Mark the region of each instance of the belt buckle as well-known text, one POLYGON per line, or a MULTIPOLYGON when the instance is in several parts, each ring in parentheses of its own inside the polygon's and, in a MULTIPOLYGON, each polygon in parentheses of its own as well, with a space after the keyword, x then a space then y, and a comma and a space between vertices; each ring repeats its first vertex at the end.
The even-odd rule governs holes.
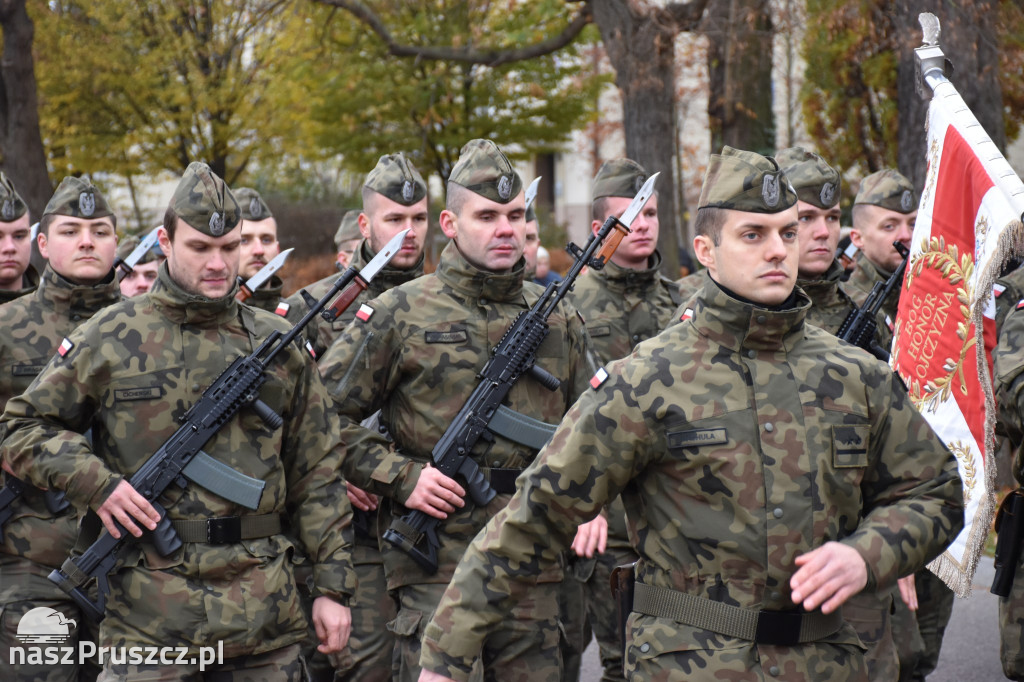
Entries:
POLYGON ((755 642, 768 645, 785 646, 791 646, 799 643, 800 634, 804 613, 798 612, 770 611, 760 610, 758 614, 757 625, 755 635, 755 642))
POLYGON ((239 517, 220 517, 207 519, 207 542, 210 544, 233 544, 241 541, 241 525, 239 517))

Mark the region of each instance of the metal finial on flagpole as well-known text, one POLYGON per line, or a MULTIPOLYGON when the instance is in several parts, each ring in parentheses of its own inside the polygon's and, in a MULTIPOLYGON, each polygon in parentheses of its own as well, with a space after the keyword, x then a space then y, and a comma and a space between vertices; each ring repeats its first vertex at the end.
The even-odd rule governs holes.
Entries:
POLYGON ((938 42, 941 31, 939 19, 933 14, 929 13, 921 13, 918 18, 922 28, 923 38, 923 45, 915 50, 915 60, 918 67, 915 73, 915 86, 918 93, 923 99, 929 99, 936 85, 947 80, 953 69, 952 63, 945 56, 938 42))

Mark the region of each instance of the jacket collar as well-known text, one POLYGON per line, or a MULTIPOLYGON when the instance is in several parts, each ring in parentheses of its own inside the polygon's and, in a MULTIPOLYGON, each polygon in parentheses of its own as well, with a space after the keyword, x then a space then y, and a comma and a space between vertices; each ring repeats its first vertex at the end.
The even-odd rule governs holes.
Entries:
POLYGON ((238 290, 237 282, 226 296, 220 298, 212 299, 189 293, 182 289, 170 275, 166 261, 158 269, 158 284, 147 294, 166 317, 173 322, 184 324, 218 326, 235 318, 238 313, 238 304, 235 298, 238 290))
POLYGON ((802 337, 804 320, 812 304, 802 290, 796 289, 796 306, 782 310, 771 310, 738 300, 725 292, 709 277, 696 303, 692 323, 701 334, 734 351, 745 349, 773 351, 787 349, 802 337))
POLYGON ((97 311, 122 299, 119 285, 113 269, 101 283, 92 285, 81 285, 73 283, 56 272, 47 264, 40 279, 39 285, 34 295, 47 306, 62 314, 84 313, 90 316, 97 311))
POLYGON ((482 270, 469 263, 460 252, 454 242, 450 242, 443 251, 435 274, 443 283, 469 299, 479 299, 503 302, 521 300, 522 296, 525 261, 522 257, 510 271, 501 273, 482 270))

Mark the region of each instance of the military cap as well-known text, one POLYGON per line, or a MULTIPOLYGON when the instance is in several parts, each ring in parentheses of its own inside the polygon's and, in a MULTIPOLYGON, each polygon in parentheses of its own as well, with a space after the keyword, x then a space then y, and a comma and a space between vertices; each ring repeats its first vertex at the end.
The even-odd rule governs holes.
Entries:
POLYGON ((883 169, 864 178, 854 202, 855 205, 862 204, 874 205, 904 214, 908 214, 918 209, 918 196, 910 180, 894 169, 883 169))
POLYGON ((337 230, 334 238, 335 248, 339 250, 344 242, 363 238, 359 228, 358 219, 360 212, 358 209, 352 209, 345 213, 337 230))
POLYGON ((257 221, 263 220, 274 217, 269 208, 257 191, 250 188, 244 187, 233 190, 233 193, 238 203, 241 210, 241 216, 242 220, 257 221))
POLYGON ((800 200, 822 209, 829 209, 839 204, 841 183, 839 173, 828 164, 817 154, 798 147, 792 147, 777 152, 775 159, 795 189, 800 200))
POLYGON ((784 173, 773 158, 755 153, 724 146, 721 154, 712 155, 703 182, 698 208, 716 207, 747 212, 764 213, 777 213, 792 207, 797 202, 797 194, 784 173))
POLYGON ((241 220, 241 210, 238 202, 224 181, 213 172, 204 162, 192 162, 185 171, 171 199, 171 207, 183 221, 195 229, 210 236, 219 237, 229 232, 239 225, 241 220))
POLYGON ((523 188, 521 179, 506 156, 493 141, 483 139, 475 139, 465 144, 460 153, 460 157, 449 177, 449 181, 461 186, 492 201, 505 204, 519 195, 523 188))
POLYGON ((102 193, 86 178, 68 176, 64 178, 49 201, 44 210, 43 215, 63 215, 77 218, 94 219, 112 216, 113 214, 102 193))
POLYGON ((594 179, 593 194, 593 200, 605 197, 622 197, 633 198, 639 191, 650 175, 641 165, 632 160, 625 158, 607 160, 599 169, 594 179))
POLYGON ((427 197, 427 186, 417 169, 400 152, 381 156, 375 168, 367 175, 364 186, 404 206, 411 206, 427 197))
MULTIPOLYGON (((119 240, 116 252, 117 257, 122 260, 126 259, 135 249, 141 241, 138 235, 129 235, 119 240)), ((165 255, 157 242, 143 255, 138 264, 143 264, 151 262, 165 255)))
POLYGON ((24 215, 28 210, 26 205, 16 190, 12 182, 4 173, 0 172, 0 222, 12 222, 24 215))

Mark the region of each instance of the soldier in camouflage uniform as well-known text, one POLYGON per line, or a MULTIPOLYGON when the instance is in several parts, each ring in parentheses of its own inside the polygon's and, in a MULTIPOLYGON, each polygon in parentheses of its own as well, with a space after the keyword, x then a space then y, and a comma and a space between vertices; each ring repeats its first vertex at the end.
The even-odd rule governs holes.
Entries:
MULTIPOLYGON (((656 249, 659 229, 657 209, 658 196, 655 192, 631 225, 631 233, 625 237, 604 270, 588 270, 575 284, 573 301, 585 320, 591 347, 599 365, 627 356, 638 343, 656 335, 667 325, 675 309, 682 303, 675 284, 660 273, 661 255, 656 249)), ((637 557, 627 537, 625 514, 621 501, 616 498, 595 521, 607 519, 607 547, 593 557, 592 524, 582 527, 573 548, 578 557, 571 566, 573 576, 585 585, 587 618, 600 646, 604 681, 622 680, 622 643, 616 623, 614 602, 611 598, 609 579, 614 566, 635 562, 637 557)), ((648 177, 646 170, 631 159, 614 159, 603 164, 593 180, 592 231, 596 233, 609 216, 621 216, 648 177)), ((569 671, 569 679, 577 677, 569 671)))
MULTIPOLYGON (((143 294, 149 291, 156 282, 159 266, 164 261, 164 254, 157 243, 147 251, 129 273, 120 280, 120 289, 123 296, 129 298, 143 294)), ((139 237, 133 235, 120 240, 117 251, 118 258, 124 260, 136 249, 141 241, 139 237)))
POLYGON ((341 270, 345 269, 351 264, 353 257, 363 238, 359 226, 358 217, 361 211, 354 209, 346 212, 335 234, 334 241, 337 253, 336 260, 337 267, 341 270))
MULTIPOLYGON (((272 213, 257 191, 244 187, 233 190, 241 210, 241 243, 239 253, 239 275, 245 282, 260 271, 265 265, 279 254, 281 250, 278 238, 278 226, 272 213)), ((279 305, 282 300, 283 281, 275 274, 245 300, 246 304, 266 311, 283 315, 279 305)))
POLYGON ((10 180, 0 171, 0 305, 33 291, 39 285, 39 274, 31 264, 31 234, 30 221, 27 207, 10 180))
MULTIPOLYGON (((41 252, 48 260, 40 286, 32 293, 0 306, 0 410, 12 398, 24 392, 54 354, 63 338, 100 310, 122 299, 112 270, 117 244, 116 219, 100 191, 85 180, 69 177, 63 180, 43 212, 38 239, 41 252)), ((54 568, 59 568, 73 547, 77 536, 77 512, 66 503, 60 511, 51 511, 43 491, 28 484, 22 496, 13 502, 13 514, 4 526, 0 555, 0 654, 8 664, 8 647, 21 645, 16 639, 20 618, 33 608, 46 607, 59 611, 77 624, 67 644, 74 647, 79 639, 94 639, 86 617, 71 598, 46 578, 54 568)), ((75 666, 10 665, 4 678, 23 680, 70 680, 95 678, 97 671, 90 668, 81 671, 75 666)))
MULTIPOLYGON (((399 599, 399 613, 388 628, 397 635, 394 679, 404 682, 417 678, 421 633, 470 539, 508 500, 518 473, 537 454, 535 449, 498 435, 491 441, 479 440, 471 454, 498 495, 485 509, 464 501, 465 489, 429 464, 431 451, 480 380, 476 376, 517 315, 537 301, 542 289, 523 280, 524 194, 520 178, 494 142, 475 139, 465 145, 448 181, 447 208, 440 216, 441 228, 452 240, 443 251, 437 272, 394 288, 360 308, 355 320, 328 352, 320 366, 342 413, 342 437, 350 449, 345 465, 346 480, 383 497, 379 523, 384 528, 413 508, 445 521, 436 529, 440 544, 437 573, 429 574, 404 552, 386 542, 381 545, 389 587, 399 599), (376 431, 360 426, 360 422, 377 411, 394 444, 376 431)), ((563 572, 554 565, 526 592, 505 629, 486 641, 484 663, 492 679, 559 680, 557 596, 563 572)), ((556 392, 543 389, 529 376, 513 385, 505 404, 513 410, 549 423, 560 418, 584 388, 587 375, 585 332, 578 317, 562 304, 548 320, 550 331, 537 353, 537 365, 562 380, 556 392)))
MULTIPOLYGON (((875 283, 886 281, 904 259, 893 246, 894 241, 902 242, 909 250, 918 208, 918 196, 910 180, 895 170, 886 169, 870 175, 862 180, 852 211, 853 226, 850 234, 852 243, 859 249, 855 271, 843 285, 843 289, 858 307, 864 304, 875 283)), ((892 341, 892 329, 896 316, 901 286, 896 286, 884 301, 878 314, 878 326, 885 341, 881 347, 888 351, 892 341)))
MULTIPOLYGON (((306 635, 306 618, 299 604, 292 566, 293 536, 313 563, 316 594, 313 616, 324 654, 340 650, 348 637, 349 615, 345 603, 356 584, 349 558, 351 514, 339 472, 343 455, 329 398, 310 355, 296 344, 282 350, 270 365, 259 397, 282 417, 284 426, 272 431, 252 409, 240 410, 203 448, 209 456, 266 484, 256 510, 249 510, 192 482, 183 490, 173 485, 159 498, 183 546, 163 557, 148 539, 124 546, 118 568, 110 575, 110 593, 99 633, 100 646, 186 646, 195 661, 197 646, 222 646, 224 661, 206 673, 222 679, 300 680, 303 676, 298 643, 306 635), (290 537, 281 533, 286 514, 290 537)), ((158 289, 106 308, 66 337, 53 359, 26 392, 8 402, 1 427, 7 430, 0 452, 5 466, 29 483, 64 490, 70 502, 87 515, 82 527, 102 526, 120 538, 114 519, 137 538, 160 518, 151 504, 126 479, 178 429, 180 416, 236 357, 250 354, 273 330, 288 331, 284 320, 236 302, 240 208, 227 186, 203 163, 188 167, 172 198, 159 238, 168 259, 160 268, 158 289), (91 441, 79 434, 91 426, 91 441)), ((197 679, 196 665, 132 665, 106 659, 101 680, 139 679, 145 675, 169 679, 197 679)))
POLYGON ((472 542, 423 637, 422 680, 465 679, 464 671, 521 592, 571 542, 578 524, 595 516, 607 501, 622 493, 632 540, 640 556, 627 632, 626 678, 632 680, 868 680, 860 640, 841 616, 840 604, 862 589, 885 589, 938 554, 963 526, 963 498, 955 460, 912 406, 887 365, 803 322, 810 301, 795 286, 798 252, 796 197, 772 159, 727 148, 710 160, 697 212, 694 249, 711 278, 698 297, 692 318, 637 346, 632 355, 599 371, 535 462, 522 475, 516 495, 472 542))

